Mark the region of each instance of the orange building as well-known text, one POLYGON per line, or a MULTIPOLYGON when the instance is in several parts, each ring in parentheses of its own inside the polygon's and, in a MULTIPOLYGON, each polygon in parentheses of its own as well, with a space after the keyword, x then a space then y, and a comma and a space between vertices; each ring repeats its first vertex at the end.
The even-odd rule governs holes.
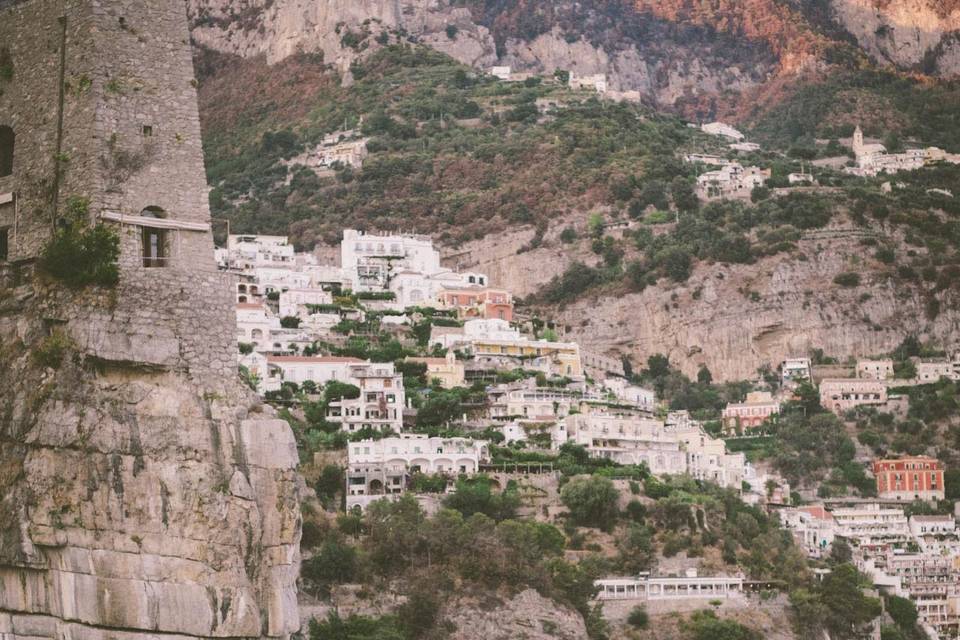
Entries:
POLYGON ((459 317, 465 319, 481 318, 486 319, 498 319, 511 322, 513 315, 513 303, 512 296, 508 291, 479 286, 469 287, 445 288, 441 290, 438 296, 438 300, 442 308, 457 309, 459 317))
POLYGON ((936 459, 925 456, 917 456, 898 459, 875 460, 873 466, 873 471, 876 478, 878 497, 906 501, 944 499, 944 466, 936 459))

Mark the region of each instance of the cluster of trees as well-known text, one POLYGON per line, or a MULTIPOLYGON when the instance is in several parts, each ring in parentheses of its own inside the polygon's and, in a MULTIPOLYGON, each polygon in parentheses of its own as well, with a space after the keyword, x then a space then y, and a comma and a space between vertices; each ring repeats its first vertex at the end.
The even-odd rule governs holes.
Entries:
POLYGON ((599 567, 588 561, 572 564, 562 559, 566 541, 564 534, 552 525, 511 519, 512 513, 497 512, 493 518, 480 510, 487 498, 457 496, 473 487, 459 487, 448 504, 459 508, 445 508, 433 516, 425 516, 413 496, 404 496, 395 502, 381 501, 370 505, 363 517, 347 513, 318 537, 312 557, 304 562, 302 575, 310 589, 322 594, 337 584, 378 579, 394 580, 403 585, 408 600, 393 619, 345 621, 333 618, 315 624, 315 638, 346 625, 381 632, 385 624, 396 637, 420 638, 434 626, 441 605, 456 583, 461 591, 467 584, 492 590, 533 588, 582 612, 592 629, 602 637, 603 625, 588 603, 596 591, 592 581, 599 576, 599 567))

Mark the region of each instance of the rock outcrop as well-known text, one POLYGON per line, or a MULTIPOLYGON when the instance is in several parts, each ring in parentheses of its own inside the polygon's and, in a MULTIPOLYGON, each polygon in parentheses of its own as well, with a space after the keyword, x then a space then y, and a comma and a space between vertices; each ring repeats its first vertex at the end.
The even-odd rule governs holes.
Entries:
POLYGON ((602 6, 559 3, 550 10, 558 15, 569 13, 575 22, 595 15, 599 25, 591 33, 566 31, 557 24, 531 35, 512 33, 464 7, 436 0, 413 0, 402 5, 384 0, 335 1, 322 3, 294 0, 250 3, 241 13, 222 0, 191 0, 192 38, 196 44, 245 57, 262 55, 272 64, 296 52, 319 52, 347 78, 351 62, 379 46, 376 35, 403 33, 462 62, 484 70, 495 65, 510 65, 516 70, 549 74, 561 69, 584 75, 606 73, 610 89, 617 92, 636 91, 667 106, 695 96, 749 88, 765 80, 775 65, 766 43, 752 40, 749 46, 734 47, 730 42, 715 38, 709 29, 690 26, 678 29, 656 16, 630 13, 634 23, 629 36, 620 35, 618 17, 602 6), (349 46, 348 32, 364 38, 362 46, 349 46))
POLYGON ((351 62, 401 35, 432 47, 479 69, 508 64, 515 70, 549 74, 565 69, 581 75, 606 74, 611 92, 636 91, 652 102, 704 115, 729 97, 781 78, 816 72, 826 67, 831 51, 852 41, 880 63, 949 77, 960 73, 957 32, 960 28, 960 10, 948 3, 925 0, 832 0, 824 7, 815 8, 767 0, 700 2, 692 0, 640 0, 613 2, 498 3, 496 9, 478 2, 452 3, 441 0, 410 0, 402 4, 388 0, 249 0, 239 3, 228 0, 189 0, 193 40, 200 45, 244 57, 263 56, 271 64, 298 52, 320 52, 349 82, 351 62))
MULTIPOLYGON (((918 288, 888 278, 881 266, 863 255, 862 230, 837 227, 807 233, 795 253, 768 257, 750 265, 699 264, 684 286, 654 286, 637 293, 589 296, 565 307, 545 310, 568 329, 567 337, 596 352, 629 356, 639 366, 652 354, 664 353, 687 374, 694 377, 701 364, 707 365, 716 380, 740 380, 754 377, 758 368, 818 348, 837 358, 890 352, 909 334, 950 345, 960 325, 960 312, 949 291, 938 294, 941 312, 932 321, 926 316, 929 297, 918 288), (838 274, 852 271, 863 274, 861 286, 847 288, 832 282, 838 274)), ((549 233, 542 247, 519 253, 518 249, 530 240, 533 230, 520 230, 470 243, 448 257, 448 263, 489 273, 492 281, 523 296, 533 294, 576 259, 591 264, 598 259, 585 247, 559 244, 549 233)))
POLYGON ((889 1, 867 0, 832 0, 833 10, 839 23, 854 36, 861 47, 879 61, 889 63, 901 68, 919 68, 923 71, 949 77, 960 75, 960 44, 957 37, 960 32, 960 6, 946 2, 933 2, 929 0, 903 0, 889 1))
POLYGON ((0 262, 0 639, 289 638, 299 627, 296 598, 300 529, 298 455, 290 427, 262 407, 237 376, 235 336, 235 282, 215 268, 186 15, 182 3, 170 0, 59 3, 42 0, 4 0, 0 2, 0 38, 10 66, 0 88, 0 122, 13 128, 17 147, 12 174, 0 176, 0 226, 7 238, 8 251, 0 262), (54 237, 66 238, 56 260, 45 253, 54 237), (115 285, 108 248, 115 236, 118 249, 115 285), (101 230, 94 249, 82 234, 93 228, 101 230))
POLYGON ((542 596, 534 590, 527 589, 506 600, 487 602, 468 597, 458 598, 447 604, 442 613, 444 624, 453 629, 448 637, 452 640, 513 640, 520 637, 529 640, 584 640, 588 637, 583 619, 578 613, 542 596))

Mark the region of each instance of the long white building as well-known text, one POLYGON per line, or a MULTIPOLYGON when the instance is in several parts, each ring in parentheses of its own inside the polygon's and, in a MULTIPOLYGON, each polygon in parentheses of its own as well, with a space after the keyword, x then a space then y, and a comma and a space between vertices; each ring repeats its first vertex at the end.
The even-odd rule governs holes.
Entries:
POLYGON ((348 445, 348 457, 346 491, 348 510, 355 505, 366 506, 369 502, 385 495, 404 493, 413 474, 420 473, 429 475, 444 474, 452 481, 461 475, 471 475, 478 472, 481 463, 489 460, 489 446, 487 442, 465 438, 452 438, 430 437, 418 434, 355 442, 348 445))

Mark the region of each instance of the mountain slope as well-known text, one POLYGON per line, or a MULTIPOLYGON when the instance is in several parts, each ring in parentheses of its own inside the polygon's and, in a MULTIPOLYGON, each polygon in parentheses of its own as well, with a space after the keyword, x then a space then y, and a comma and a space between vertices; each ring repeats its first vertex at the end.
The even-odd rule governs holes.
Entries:
MULTIPOLYGON (((690 374, 705 363, 720 380, 749 377, 758 367, 817 346, 836 356, 889 351, 910 333, 949 343, 958 328, 954 287, 960 273, 958 203, 925 189, 952 187, 960 178, 956 168, 928 169, 902 178, 910 187, 882 195, 878 181, 853 180, 827 171, 821 179, 836 184, 832 192, 775 197, 756 204, 730 203, 701 207, 687 197, 695 168, 677 160, 683 150, 719 150, 722 144, 669 117, 637 105, 605 103, 552 82, 504 83, 476 76, 445 56, 425 48, 391 44, 353 66, 354 84, 345 88, 314 56, 296 55, 274 66, 202 50, 198 55, 207 158, 215 216, 231 218, 234 230, 290 233, 301 248, 336 243, 343 226, 408 230, 431 234, 444 246, 450 265, 479 268, 532 303, 538 312, 560 318, 570 333, 592 349, 630 355, 637 361, 662 351, 690 374), (371 153, 362 170, 341 169, 329 178, 289 162, 342 124, 356 125, 362 115, 371 153), (562 105, 551 114, 538 114, 537 98, 562 105), (833 281, 844 273, 859 273, 855 287, 833 281)), ((914 84, 888 76, 857 76, 797 92, 759 117, 757 130, 772 146, 816 154, 811 135, 840 135, 862 117, 867 131, 893 130, 926 142, 957 145, 959 126, 949 107, 955 87, 914 84), (834 109, 851 98, 874 109, 834 109)), ((754 159, 773 168, 775 182, 801 166, 773 150, 754 159)))

